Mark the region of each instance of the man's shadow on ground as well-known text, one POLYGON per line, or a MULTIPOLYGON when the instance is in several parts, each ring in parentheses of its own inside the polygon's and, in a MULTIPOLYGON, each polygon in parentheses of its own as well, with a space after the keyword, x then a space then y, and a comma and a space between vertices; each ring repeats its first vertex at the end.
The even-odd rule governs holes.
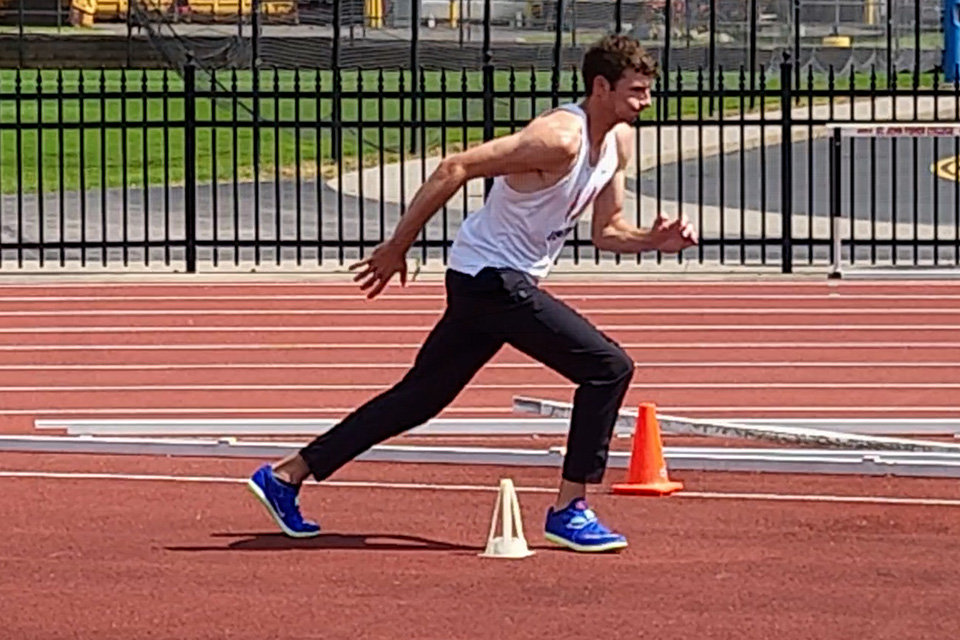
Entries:
MULTIPOLYGON (((397 534, 369 534, 323 533, 315 537, 298 539, 288 537, 282 533, 238 532, 228 533, 211 533, 212 538, 221 538, 234 539, 226 545, 177 545, 163 547, 168 551, 191 552, 256 551, 307 550, 426 551, 456 552, 460 554, 476 555, 484 551, 486 545, 466 545, 450 543, 417 536, 397 534)), ((528 544, 531 550, 544 550, 553 549, 548 545, 528 544)))
POLYGON ((444 542, 423 537, 397 534, 369 534, 323 533, 315 537, 298 539, 288 537, 281 533, 239 532, 235 533, 212 533, 212 538, 236 538, 226 545, 166 546, 166 550, 190 552, 231 551, 261 551, 302 549, 331 550, 377 550, 400 551, 445 551, 482 552, 483 546, 462 545, 444 542))

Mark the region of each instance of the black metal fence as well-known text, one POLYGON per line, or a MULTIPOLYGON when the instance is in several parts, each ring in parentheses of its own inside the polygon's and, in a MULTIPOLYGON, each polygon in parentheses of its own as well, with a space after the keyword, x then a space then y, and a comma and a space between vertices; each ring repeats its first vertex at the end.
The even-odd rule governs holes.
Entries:
MULTIPOLYGON (((181 40, 164 41, 180 57, 168 69, 0 69, 0 271, 51 267, 164 268, 188 271, 341 266, 367 253, 392 230, 414 192, 443 155, 523 126, 537 111, 582 96, 576 51, 565 44, 566 26, 558 20, 549 64, 500 63, 491 17, 483 21, 479 64, 410 66, 409 59, 378 65, 292 67, 204 65, 181 40)), ((837 258, 854 263, 960 264, 960 201, 956 166, 960 151, 960 129, 885 131, 863 137, 832 137, 835 123, 950 123, 957 120, 960 88, 944 85, 937 68, 881 64, 836 67, 796 61, 788 42, 775 63, 752 67, 749 53, 737 64, 675 65, 656 84, 654 105, 636 124, 636 162, 628 178, 628 215, 646 225, 658 211, 686 213, 700 228, 702 243, 680 256, 613 256, 596 251, 588 241, 588 220, 570 238, 560 259, 565 264, 658 265, 666 262, 766 266, 789 272, 803 266, 828 266, 837 258)), ((471 183, 429 222, 414 247, 414 258, 441 265, 462 219, 483 203, 484 183, 471 183)), ((331 59, 342 60, 344 43, 332 41, 331 59)), ((608 8, 623 28, 623 7, 617 3, 608 8)))

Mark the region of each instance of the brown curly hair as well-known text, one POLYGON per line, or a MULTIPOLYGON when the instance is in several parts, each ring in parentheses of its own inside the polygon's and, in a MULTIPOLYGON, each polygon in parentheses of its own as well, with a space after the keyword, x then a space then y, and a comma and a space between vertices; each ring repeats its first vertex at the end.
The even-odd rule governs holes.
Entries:
POLYGON ((604 37, 588 49, 584 56, 581 69, 587 96, 591 94, 594 82, 597 77, 604 77, 613 87, 626 71, 631 69, 655 79, 659 74, 659 64, 635 38, 620 34, 613 34, 604 37))

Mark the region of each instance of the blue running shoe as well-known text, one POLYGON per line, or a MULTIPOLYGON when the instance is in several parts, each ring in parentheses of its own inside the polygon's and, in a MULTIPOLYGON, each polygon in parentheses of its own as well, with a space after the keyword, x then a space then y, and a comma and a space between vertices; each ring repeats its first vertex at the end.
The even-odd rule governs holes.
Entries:
POLYGON ((295 538, 303 538, 317 536, 320 531, 319 525, 315 522, 304 520, 299 509, 299 488, 279 480, 274 474, 272 468, 269 464, 263 464, 247 482, 247 487, 263 504, 271 516, 286 535, 295 538))
POLYGON ((622 549, 628 545, 624 536, 611 531, 600 522, 595 513, 587 504, 583 498, 572 501, 565 509, 555 510, 552 505, 547 512, 544 535, 547 540, 579 552, 604 552, 622 549))

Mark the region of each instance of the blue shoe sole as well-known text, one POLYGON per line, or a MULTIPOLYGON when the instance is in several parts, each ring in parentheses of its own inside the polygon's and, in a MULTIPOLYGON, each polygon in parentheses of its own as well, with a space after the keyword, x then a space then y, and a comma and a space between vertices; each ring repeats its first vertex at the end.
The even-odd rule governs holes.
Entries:
POLYGON ((318 536, 320 532, 298 532, 291 529, 286 525, 275 510, 272 505, 258 485, 252 480, 247 480, 247 489, 262 503, 273 520, 278 525, 285 535, 294 538, 308 538, 318 536))
POLYGON ((603 544, 581 545, 545 531, 544 535, 545 539, 556 544, 581 553, 596 553, 616 551, 626 548, 628 544, 626 540, 614 541, 603 544))

